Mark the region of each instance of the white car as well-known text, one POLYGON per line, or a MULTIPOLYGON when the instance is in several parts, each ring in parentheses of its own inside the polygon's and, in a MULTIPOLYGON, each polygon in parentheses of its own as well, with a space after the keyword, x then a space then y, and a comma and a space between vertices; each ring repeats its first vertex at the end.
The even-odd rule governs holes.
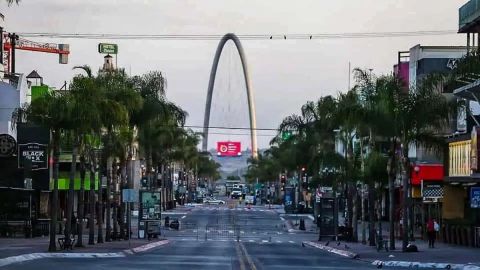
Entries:
POLYGON ((225 204, 225 201, 216 199, 214 198, 207 198, 209 199, 205 199, 204 202, 206 204, 222 205, 225 204))

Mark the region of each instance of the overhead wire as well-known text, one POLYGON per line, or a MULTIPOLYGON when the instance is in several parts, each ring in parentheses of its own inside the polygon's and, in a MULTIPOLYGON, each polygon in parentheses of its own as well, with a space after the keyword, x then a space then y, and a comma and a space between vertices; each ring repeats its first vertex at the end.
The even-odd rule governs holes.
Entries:
MULTIPOLYGON (((368 32, 324 33, 308 33, 286 34, 236 34, 242 40, 252 40, 295 39, 303 39, 307 40, 316 39, 344 39, 367 38, 411 37, 416 36, 440 36, 457 34, 458 30, 426 30, 424 31, 404 31, 396 32, 392 31, 380 32, 368 32)), ((218 40, 222 38, 224 34, 128 34, 106 33, 66 33, 44 32, 15 32, 20 36, 28 38, 56 38, 79 39, 111 39, 120 40, 124 39, 145 40, 189 40, 193 41, 198 40, 218 40)))

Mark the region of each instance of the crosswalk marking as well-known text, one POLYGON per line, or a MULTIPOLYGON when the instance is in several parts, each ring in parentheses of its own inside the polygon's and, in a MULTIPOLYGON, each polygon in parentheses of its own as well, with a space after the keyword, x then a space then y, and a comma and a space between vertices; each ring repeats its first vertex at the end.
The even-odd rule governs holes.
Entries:
POLYGON ((209 207, 196 207, 191 210, 193 211, 240 211, 259 212, 274 212, 273 210, 269 209, 245 208, 227 208, 209 207))
MULTIPOLYGON (((289 241, 283 240, 275 240, 255 239, 239 239, 238 242, 258 243, 259 244, 296 244, 297 242, 290 240, 289 241)), ((237 242, 237 239, 215 239, 210 238, 206 239, 206 242, 237 242)), ((193 241, 191 240, 195 238, 179 238, 181 239, 176 239, 172 241, 193 241)))

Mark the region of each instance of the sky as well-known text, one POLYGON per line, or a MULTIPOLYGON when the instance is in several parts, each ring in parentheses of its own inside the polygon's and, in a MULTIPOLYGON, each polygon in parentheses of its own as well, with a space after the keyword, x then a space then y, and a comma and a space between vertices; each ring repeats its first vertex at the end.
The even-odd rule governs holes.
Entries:
MULTIPOLYGON (((287 40, 246 40, 242 42, 247 57, 253 85, 258 128, 276 128, 284 117, 299 112, 301 105, 325 95, 335 95, 348 89, 349 66, 370 69, 376 74, 390 73, 397 59, 397 52, 407 50, 417 44, 428 45, 466 45, 466 35, 459 35, 356 39, 301 40, 289 40, 288 34, 422 31, 427 30, 456 30, 458 26, 458 9, 467 0, 360 0, 303 0, 299 1, 279 0, 44 0, 22 0, 19 6, 7 7, 3 0, 0 9, 5 16, 5 29, 10 32, 149 34, 211 34, 222 35, 226 33, 247 34, 279 34, 287 36, 287 40)), ((17 55, 17 72, 28 73, 34 69, 45 78, 43 82, 53 87, 59 87, 77 73, 71 67, 86 64, 96 69, 102 65, 103 56, 97 53, 98 42, 111 42, 119 45, 118 65, 134 76, 153 70, 161 70, 168 80, 167 97, 189 112, 188 125, 203 126, 206 95, 210 71, 218 41, 126 40, 44 39, 30 37, 30 40, 69 44, 71 52, 68 65, 58 65, 58 57, 54 55, 19 51, 17 55)), ((239 58, 230 43, 222 55, 213 99, 211 125, 238 127, 248 127, 247 102, 239 58)), ((208 147, 213 147, 216 141, 229 140, 241 140, 244 147, 250 147, 249 135, 211 134, 208 147)), ((258 139, 260 148, 267 148, 273 131, 262 131, 258 139)), ((248 131, 235 131, 234 134, 246 134, 248 131)), ((216 129, 215 133, 228 133, 216 129)))

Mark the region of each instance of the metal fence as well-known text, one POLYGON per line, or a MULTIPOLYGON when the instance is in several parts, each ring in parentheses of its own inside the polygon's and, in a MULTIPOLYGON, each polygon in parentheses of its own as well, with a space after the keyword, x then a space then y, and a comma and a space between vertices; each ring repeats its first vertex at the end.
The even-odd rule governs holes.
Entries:
POLYGON ((162 232, 164 237, 169 238, 186 238, 199 241, 200 231, 196 223, 182 223, 181 221, 178 230, 173 228, 167 227, 163 227, 162 232))

